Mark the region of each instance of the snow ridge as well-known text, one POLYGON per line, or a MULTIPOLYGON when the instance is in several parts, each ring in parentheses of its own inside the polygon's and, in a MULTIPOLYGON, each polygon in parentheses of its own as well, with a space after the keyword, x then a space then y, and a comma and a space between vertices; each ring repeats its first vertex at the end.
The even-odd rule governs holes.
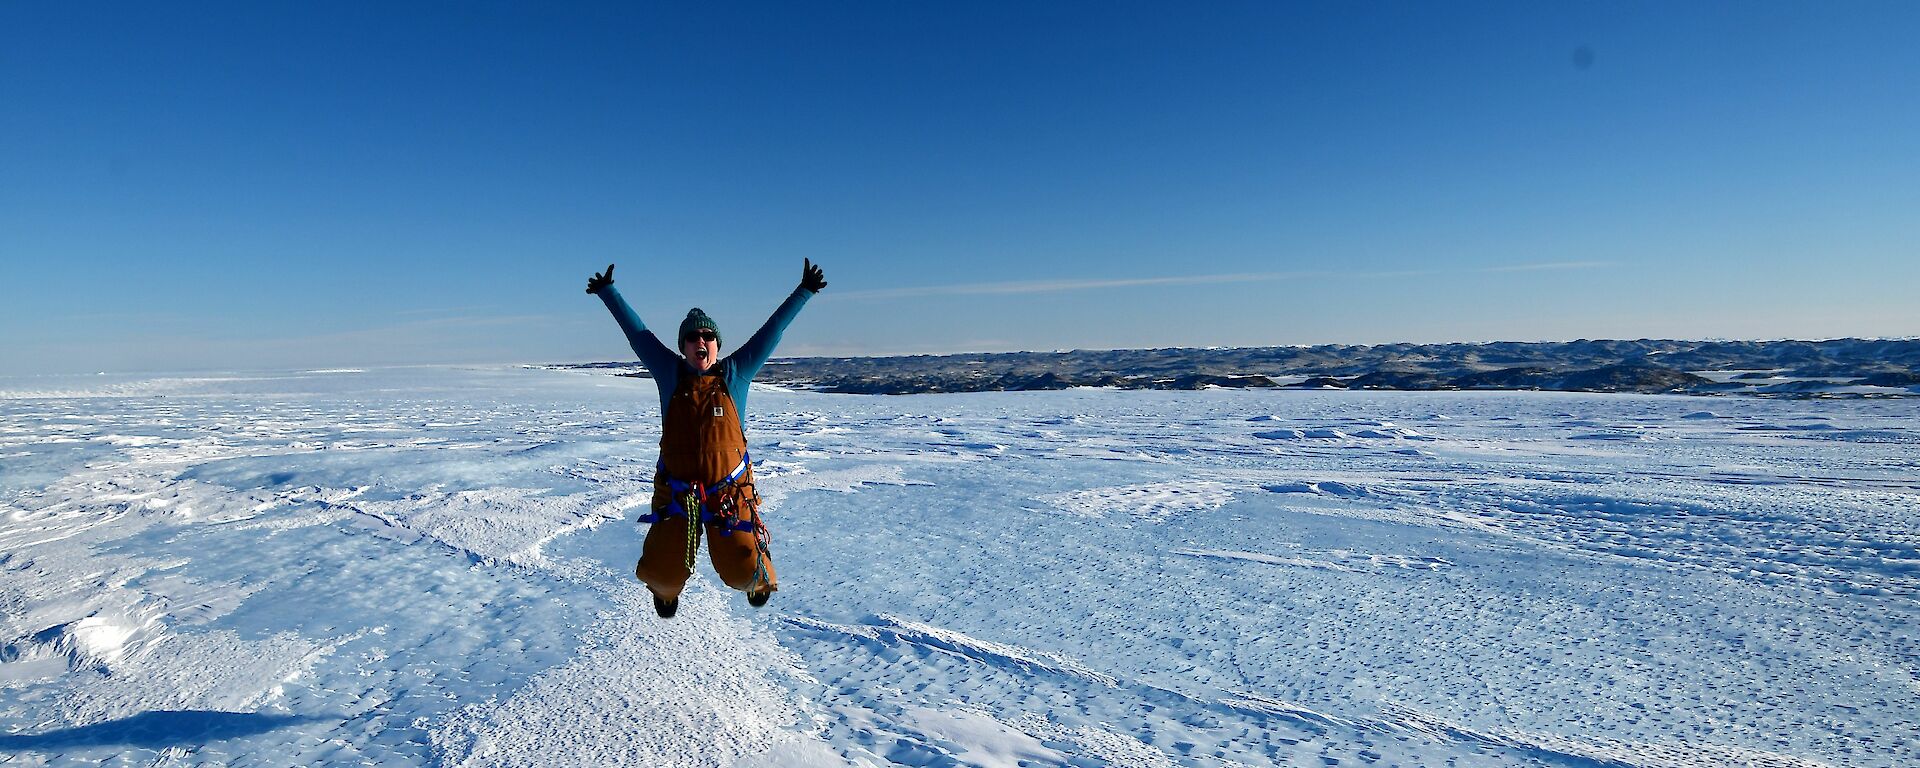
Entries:
POLYGON ((828 632, 885 643, 904 643, 932 648, 989 664, 1005 664, 1028 670, 1040 670, 1089 680, 1108 687, 1118 687, 1119 681, 1112 676, 1094 670, 1077 661, 1059 654, 977 639, 959 632, 884 614, 876 617, 879 623, 856 625, 837 624, 794 615, 780 617, 786 622, 798 628, 822 632, 828 632))

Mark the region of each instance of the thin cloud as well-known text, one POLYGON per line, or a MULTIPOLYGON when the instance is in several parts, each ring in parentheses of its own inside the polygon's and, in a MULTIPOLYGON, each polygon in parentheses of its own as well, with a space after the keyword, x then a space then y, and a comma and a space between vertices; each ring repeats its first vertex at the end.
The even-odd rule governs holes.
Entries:
POLYGON ((391 315, 397 317, 412 317, 432 315, 448 315, 464 313, 468 314, 485 312, 495 310, 497 307, 481 305, 471 305, 459 307, 435 307, 406 309, 391 311, 391 315))
POLYGON ((1605 268, 1615 266, 1613 262, 1595 261, 1578 261, 1574 262, 1558 262, 1514 265, 1484 268, 1474 271, 1486 273, 1571 270, 1605 268))
POLYGON ((869 300, 947 296, 1052 293, 1126 287, 1263 282, 1319 278, 1389 278, 1480 273, 1507 273, 1604 268, 1614 266, 1612 262, 1583 261, 1524 264, 1461 270, 1417 270, 1366 272, 1310 271, 1220 274, 1114 279, 1066 279, 962 284, 850 291, 833 294, 835 298, 869 300))
POLYGON ((1308 276, 1314 273, 1251 273, 1119 279, 1070 279, 963 284, 842 292, 838 298, 861 298, 866 299, 919 297, 944 295, 1020 294, 1061 292, 1120 287, 1207 284, 1249 281, 1268 281, 1308 276))

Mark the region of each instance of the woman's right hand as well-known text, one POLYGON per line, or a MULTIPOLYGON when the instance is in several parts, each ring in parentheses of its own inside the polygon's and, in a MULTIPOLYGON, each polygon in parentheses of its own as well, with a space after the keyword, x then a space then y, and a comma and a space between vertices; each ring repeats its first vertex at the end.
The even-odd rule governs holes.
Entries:
POLYGON ((588 280, 586 292, 592 294, 597 292, 613 283, 612 272, 613 274, 614 264, 609 264, 604 273, 597 273, 588 280))

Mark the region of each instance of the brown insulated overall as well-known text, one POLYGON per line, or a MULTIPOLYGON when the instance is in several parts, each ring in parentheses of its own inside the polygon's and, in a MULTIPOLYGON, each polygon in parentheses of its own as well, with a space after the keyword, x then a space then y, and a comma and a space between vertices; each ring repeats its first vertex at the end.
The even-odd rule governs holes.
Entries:
MULTIPOLYGON (((687 484, 709 487, 725 479, 746 456, 745 431, 721 376, 697 375, 683 370, 666 412, 661 443, 661 460, 666 476, 656 475, 651 506, 660 519, 651 525, 645 539, 642 556, 636 566, 636 576, 662 598, 677 599, 688 579, 688 516, 666 516, 674 498, 667 476, 687 484)), ((727 531, 716 525, 705 525, 704 530, 711 565, 724 583, 735 590, 769 593, 778 589, 771 560, 761 555, 752 531, 727 531), (755 584, 756 558, 765 567, 764 583, 755 584)), ((757 521, 759 500, 754 488, 751 467, 726 490, 707 498, 708 509, 718 509, 724 498, 730 498, 740 520, 757 521)), ((688 507, 688 514, 697 520, 700 510, 688 507)))

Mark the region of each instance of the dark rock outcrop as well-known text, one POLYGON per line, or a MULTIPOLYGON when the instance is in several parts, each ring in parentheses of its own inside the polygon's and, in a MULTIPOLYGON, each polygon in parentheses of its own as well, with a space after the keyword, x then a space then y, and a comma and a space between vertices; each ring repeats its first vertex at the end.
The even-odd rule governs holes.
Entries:
POLYGON ((1659 366, 1639 364, 1624 364, 1571 373, 1563 377, 1553 389, 1577 391, 1654 393, 1683 392, 1697 386, 1712 383, 1709 379, 1693 374, 1659 366))
POLYGON ((1451 382, 1454 387, 1462 389, 1535 389, 1546 388, 1554 382, 1553 370, 1546 368, 1529 366, 1502 369, 1469 374, 1455 378, 1451 382))
POLYGON ((1375 371, 1347 380, 1346 387, 1354 389, 1434 390, 1451 388, 1451 378, 1443 374, 1421 371, 1399 371, 1375 371))
POLYGON ((1910 371, 1893 371, 1878 373, 1851 381, 1848 384, 1860 386, 1905 387, 1920 386, 1920 372, 1910 371))
POLYGON ((1296 388, 1312 389, 1317 388, 1337 388, 1344 389, 1348 387, 1347 383, 1337 378, 1321 376, 1309 378, 1292 386, 1296 388))

